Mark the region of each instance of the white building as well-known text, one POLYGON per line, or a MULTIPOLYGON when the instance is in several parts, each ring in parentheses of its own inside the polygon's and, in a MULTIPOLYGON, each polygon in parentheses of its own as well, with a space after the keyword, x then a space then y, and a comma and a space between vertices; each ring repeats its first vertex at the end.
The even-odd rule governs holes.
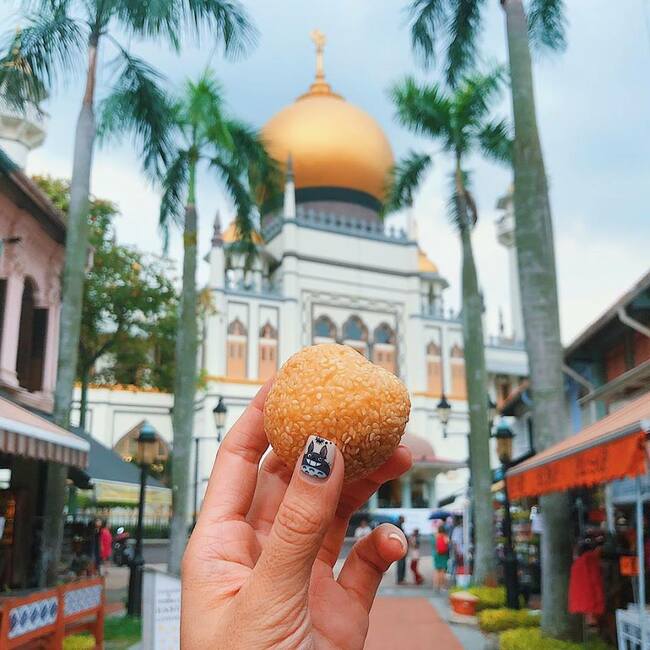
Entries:
MULTIPOLYGON (((258 254, 251 270, 246 270, 233 223, 224 229, 217 215, 209 258, 209 286, 214 308, 204 322, 200 363, 207 386, 197 397, 195 429, 199 454, 197 489, 202 496, 218 446, 212 411, 221 396, 228 409, 226 430, 234 423, 258 389, 289 356, 304 346, 331 340, 351 345, 374 362, 396 373, 410 390, 412 409, 406 440, 417 458, 414 467, 402 480, 382 487, 370 507, 433 508, 439 499, 463 490, 467 483, 468 423, 461 322, 445 305, 444 296, 449 285, 412 234, 387 228, 378 216, 387 176, 394 161, 390 145, 376 120, 332 91, 324 76, 319 62, 316 79, 307 92, 272 118, 262 130, 274 158, 287 162, 283 205, 264 212, 261 232, 254 235, 258 254), (453 407, 446 432, 435 414, 443 392, 453 407)), ((170 431, 167 409, 172 403, 159 394, 110 395, 89 391, 90 429, 106 443, 115 445, 128 430, 142 420, 158 418, 157 427, 165 439, 170 431)), ((528 373, 522 341, 500 337, 485 341, 491 398, 500 402, 528 373)), ((499 239, 514 251, 500 224, 499 239)))

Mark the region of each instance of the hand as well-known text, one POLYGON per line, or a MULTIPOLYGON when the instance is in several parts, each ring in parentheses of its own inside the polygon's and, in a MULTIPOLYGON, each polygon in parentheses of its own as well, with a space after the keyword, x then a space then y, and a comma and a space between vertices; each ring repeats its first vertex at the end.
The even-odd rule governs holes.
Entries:
MULTIPOLYGON (((263 404, 271 382, 263 387, 223 441, 218 453, 200 514, 183 559, 182 578, 181 643, 183 650, 227 649, 303 648, 362 649, 368 629, 368 615, 384 571, 406 553, 407 545, 403 533, 396 527, 386 523, 355 543, 337 579, 332 572, 343 543, 350 516, 383 484, 410 469, 411 455, 407 447, 400 446, 389 460, 369 477, 343 486, 344 458, 331 442, 327 452, 327 469, 316 474, 330 474, 324 478, 309 477, 301 468, 301 459, 291 472, 272 451, 260 460, 269 446, 263 429, 263 404)), ((316 443, 316 453, 324 447, 316 443)))

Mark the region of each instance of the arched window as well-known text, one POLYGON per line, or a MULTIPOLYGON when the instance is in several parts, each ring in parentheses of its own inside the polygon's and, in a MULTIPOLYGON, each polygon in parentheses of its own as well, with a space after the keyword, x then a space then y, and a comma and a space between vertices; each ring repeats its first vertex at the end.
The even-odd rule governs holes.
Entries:
POLYGON ((427 374, 427 392, 439 397, 443 392, 442 362, 441 359, 441 347, 432 341, 427 345, 426 352, 427 374))
POLYGON ((450 351, 451 381, 451 395, 457 399, 463 400, 467 400, 467 395, 465 373, 464 349, 458 344, 454 344, 450 351))
POLYGON ((259 379, 265 381, 273 375, 277 371, 278 348, 278 338, 277 331, 268 320, 259 332, 259 351, 258 374, 259 379))
POLYGON ((396 357, 395 334, 393 329, 386 323, 382 323, 374 330, 373 337, 372 361, 376 364, 393 373, 396 373, 396 357))
MULTIPOLYGON (((113 448, 123 459, 129 462, 136 456, 137 450, 137 439, 144 421, 142 421, 130 430, 119 439, 113 448)), ((170 446, 156 431, 156 441, 157 445, 156 462, 166 462, 170 454, 170 446)))
POLYGON ((42 387, 48 314, 48 310, 35 307, 35 296, 37 287, 31 278, 27 277, 25 279, 21 307, 18 347, 16 363, 16 371, 19 385, 29 391, 39 391, 42 387))
POLYGON ((228 325, 227 348, 227 376, 233 378, 247 378, 247 344, 248 340, 246 327, 237 317, 228 325))
POLYGON ((336 340, 336 326, 332 320, 326 315, 321 315, 313 323, 313 343, 332 342, 336 340))
POLYGON ((353 315, 348 318, 344 324, 342 330, 342 334, 343 342, 357 350, 364 356, 368 356, 368 329, 359 316, 353 315))

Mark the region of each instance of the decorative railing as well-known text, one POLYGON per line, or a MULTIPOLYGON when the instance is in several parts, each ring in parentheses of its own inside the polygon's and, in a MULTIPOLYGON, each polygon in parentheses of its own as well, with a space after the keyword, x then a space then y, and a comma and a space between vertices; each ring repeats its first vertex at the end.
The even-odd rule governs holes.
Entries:
MULTIPOLYGON (((344 234, 349 234, 357 236, 362 236, 385 241, 397 241, 404 242, 408 241, 407 233, 404 229, 386 225, 378 220, 359 219, 335 213, 299 207, 296 212, 296 222, 302 225, 310 226, 344 234)), ((284 222, 284 217, 281 213, 272 217, 267 217, 262 230, 262 235, 267 242, 279 233, 284 222)))

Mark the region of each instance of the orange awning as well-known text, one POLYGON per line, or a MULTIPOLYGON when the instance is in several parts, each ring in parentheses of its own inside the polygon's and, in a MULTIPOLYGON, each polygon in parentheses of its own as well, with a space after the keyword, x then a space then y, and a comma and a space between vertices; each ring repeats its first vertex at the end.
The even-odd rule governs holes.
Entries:
POLYGON ((629 403, 602 419, 587 427, 577 434, 562 441, 518 465, 507 472, 507 485, 510 498, 516 499, 561 491, 582 486, 589 486, 646 473, 645 438, 650 429, 650 393, 629 403))

